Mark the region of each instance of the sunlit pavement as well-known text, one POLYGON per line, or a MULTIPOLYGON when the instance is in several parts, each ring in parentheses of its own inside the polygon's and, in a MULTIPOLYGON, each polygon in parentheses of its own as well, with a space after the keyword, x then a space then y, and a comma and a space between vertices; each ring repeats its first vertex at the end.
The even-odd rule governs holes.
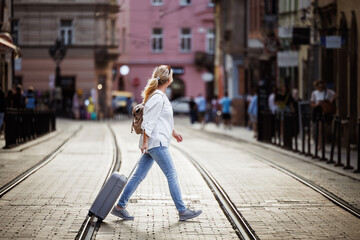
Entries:
MULTIPOLYGON (((292 171, 319 185, 358 208, 360 204, 360 187, 358 175, 344 174, 292 156, 280 150, 251 142, 252 134, 241 128, 234 128, 230 131, 207 124, 203 130, 199 125, 191 126, 186 118, 176 118, 174 127, 185 137, 182 143, 173 142, 171 150, 185 203, 192 202, 193 207, 203 210, 203 214, 196 219, 185 222, 178 222, 177 214, 169 193, 166 180, 156 163, 134 194, 128 206, 128 211, 136 217, 134 221, 122 221, 110 215, 105 219, 95 237, 97 239, 234 239, 238 238, 211 191, 187 157, 190 156, 208 170, 224 189, 260 239, 357 239, 360 234, 360 220, 310 188, 268 164, 267 161, 271 161, 292 171), (249 139, 236 140, 235 136, 245 136, 249 139)), ((105 179, 113 158, 114 147, 111 130, 115 133, 120 150, 121 160, 120 172, 127 175, 140 155, 138 148, 138 136, 130 133, 130 120, 118 120, 103 122, 85 122, 58 120, 58 131, 13 149, 0 151, 1 183, 3 185, 60 146, 66 138, 76 134, 55 158, 2 197, 0 201, 0 238, 61 239, 74 239, 92 203, 105 179)))

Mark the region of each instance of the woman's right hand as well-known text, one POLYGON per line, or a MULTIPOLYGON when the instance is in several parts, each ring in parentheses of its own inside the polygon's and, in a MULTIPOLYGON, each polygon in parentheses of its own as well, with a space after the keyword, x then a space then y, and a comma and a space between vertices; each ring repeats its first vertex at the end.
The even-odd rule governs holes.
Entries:
POLYGON ((141 147, 141 152, 144 153, 148 153, 148 143, 149 137, 145 132, 144 130, 143 135, 143 143, 141 147))
POLYGON ((144 142, 141 147, 141 152, 144 153, 148 153, 148 143, 146 142, 144 142))

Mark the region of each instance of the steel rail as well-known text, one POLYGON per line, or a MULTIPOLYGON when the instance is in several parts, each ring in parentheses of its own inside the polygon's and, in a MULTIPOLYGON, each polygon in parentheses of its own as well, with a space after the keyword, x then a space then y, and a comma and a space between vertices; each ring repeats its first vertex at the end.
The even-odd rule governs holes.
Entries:
POLYGON ((8 192, 14 188, 19 184, 22 182, 31 175, 38 171, 41 168, 47 164, 51 161, 60 153, 64 150, 64 149, 71 141, 82 128, 82 126, 80 126, 76 131, 59 146, 52 152, 49 154, 39 162, 21 174, 16 177, 12 180, 0 188, 0 198, 1 198, 8 192))
MULTIPOLYGON (((320 186, 305 178, 284 167, 280 165, 275 163, 254 151, 252 151, 247 148, 242 148, 242 150, 251 154, 255 156, 258 160, 263 162, 295 179, 310 188, 319 193, 326 198, 341 208, 347 211, 356 217, 360 219, 360 209, 359 209, 346 201, 340 197, 334 194, 320 186)), ((205 134, 209 135, 213 135, 219 136, 227 140, 236 140, 241 141, 246 144, 251 144, 246 141, 239 140, 231 136, 227 136, 223 134, 212 133, 206 132, 205 134)), ((272 149, 266 148, 270 151, 272 149)), ((219 141, 216 138, 215 141, 219 141)), ((354 178, 348 177, 352 179, 354 178)), ((199 131, 196 132, 200 133, 199 131)), ((338 174, 341 175, 343 174, 338 174)))
POLYGON ((172 146, 180 151, 184 155, 185 155, 198 171, 201 175, 213 193, 220 206, 236 232, 236 233, 240 239, 248 240, 259 239, 252 228, 249 225, 225 191, 212 175, 199 163, 188 153, 182 149, 177 146, 172 146))
MULTIPOLYGON (((97 232, 100 227, 102 220, 94 216, 89 213, 86 217, 76 237, 74 238, 77 240, 91 240, 93 237, 95 232, 97 232)), ((109 124, 107 125, 113 137, 114 148, 113 149, 113 156, 111 166, 103 183, 103 185, 105 184, 106 180, 110 177, 113 172, 119 170, 121 165, 121 158, 119 155, 120 151, 118 145, 118 144, 115 133, 114 132, 110 125, 109 124)))

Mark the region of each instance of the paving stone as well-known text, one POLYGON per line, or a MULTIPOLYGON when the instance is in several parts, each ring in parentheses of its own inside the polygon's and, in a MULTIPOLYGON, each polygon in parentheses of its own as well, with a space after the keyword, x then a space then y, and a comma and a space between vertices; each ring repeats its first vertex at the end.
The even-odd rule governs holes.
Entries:
MULTIPOLYGON (((96 236, 96 239, 202 239, 238 239, 232 227, 224 215, 213 195, 204 181, 197 171, 185 157, 176 149, 170 148, 170 150, 177 172, 181 189, 185 203, 192 201, 192 205, 197 209, 202 209, 203 213, 195 219, 184 222, 179 222, 176 209, 171 198, 168 188, 167 182, 165 177, 155 162, 147 177, 140 185, 130 200, 127 210, 136 217, 134 221, 124 221, 110 215, 101 226, 96 236)), ((138 136, 129 132, 127 124, 113 124, 114 129, 117 134, 123 161, 120 172, 126 174, 130 172, 132 167, 140 156, 140 150, 137 148, 138 144, 138 136)))

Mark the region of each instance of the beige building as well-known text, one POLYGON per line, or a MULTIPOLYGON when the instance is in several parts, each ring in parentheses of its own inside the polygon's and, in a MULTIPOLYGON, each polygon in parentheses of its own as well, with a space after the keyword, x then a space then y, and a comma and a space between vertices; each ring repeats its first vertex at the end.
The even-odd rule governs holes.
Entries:
POLYGON ((107 116, 111 114, 111 94, 114 64, 118 56, 118 43, 116 23, 118 9, 117 0, 14 0, 14 33, 22 50, 21 59, 16 62, 14 84, 21 83, 25 90, 31 85, 43 95, 49 94, 53 98, 61 98, 61 112, 67 116, 72 116, 74 93, 82 93, 80 105, 83 100, 92 97, 98 116, 107 116), (65 58, 61 62, 61 80, 55 84, 55 73, 56 63, 49 54, 49 48, 54 45, 57 38, 61 39, 67 47, 65 58), (55 90, 61 89, 61 93, 55 90))

